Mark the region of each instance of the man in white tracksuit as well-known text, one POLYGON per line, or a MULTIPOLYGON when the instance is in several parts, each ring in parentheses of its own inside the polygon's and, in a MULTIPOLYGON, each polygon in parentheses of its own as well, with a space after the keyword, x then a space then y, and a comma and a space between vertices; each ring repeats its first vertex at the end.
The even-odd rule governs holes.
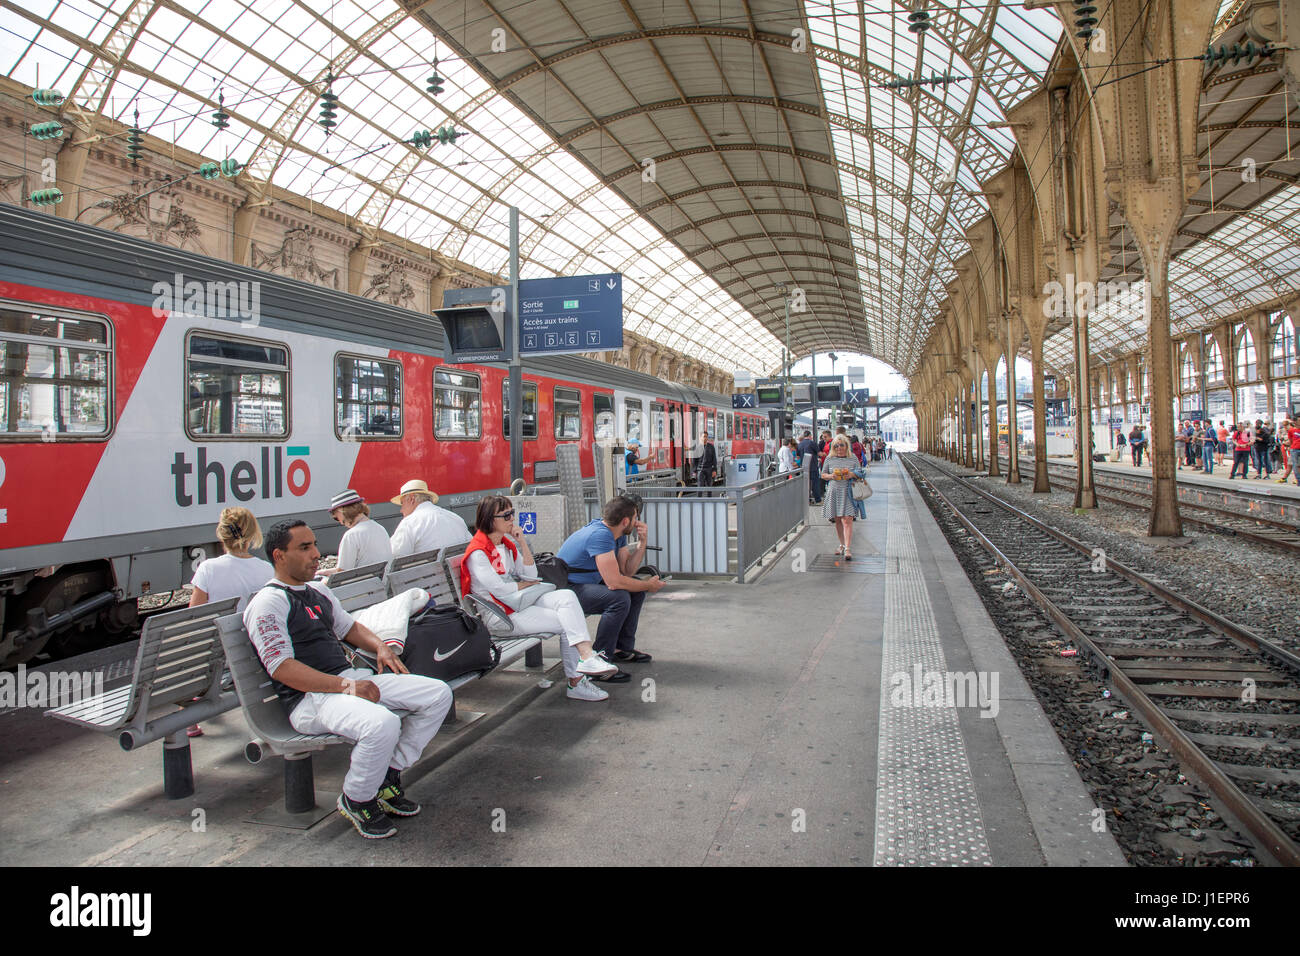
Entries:
POLYGON ((397 833, 390 816, 413 816, 421 810, 402 790, 399 774, 416 762, 441 725, 452 704, 452 690, 441 680, 410 674, 391 649, 345 610, 327 588, 312 584, 321 559, 312 530, 301 520, 277 523, 265 536, 265 549, 277 576, 251 598, 244 614, 245 627, 297 731, 306 734, 332 733, 356 741, 337 807, 364 838, 381 839, 397 833), (341 639, 375 655, 379 673, 353 666, 342 649, 341 639), (393 710, 407 711, 401 719, 393 710))

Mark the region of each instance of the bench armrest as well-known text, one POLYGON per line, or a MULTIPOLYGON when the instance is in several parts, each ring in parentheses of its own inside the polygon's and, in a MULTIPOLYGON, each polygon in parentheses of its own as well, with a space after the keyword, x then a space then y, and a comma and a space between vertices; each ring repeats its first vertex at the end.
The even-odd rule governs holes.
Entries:
POLYGON ((470 593, 462 598, 462 605, 467 612, 476 615, 486 625, 490 628, 494 621, 501 623, 506 629, 513 629, 513 625, 506 614, 494 604, 470 593))

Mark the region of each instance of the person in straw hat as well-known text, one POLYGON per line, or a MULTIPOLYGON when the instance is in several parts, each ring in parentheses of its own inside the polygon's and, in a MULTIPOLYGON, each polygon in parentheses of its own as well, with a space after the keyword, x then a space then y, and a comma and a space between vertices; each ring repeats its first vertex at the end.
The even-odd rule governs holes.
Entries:
POLYGON ((429 489, 425 480, 413 479, 403 484, 398 494, 391 499, 392 503, 399 505, 404 517, 392 535, 391 546, 394 558, 431 550, 437 550, 459 544, 466 544, 472 539, 466 523, 453 512, 436 506, 438 496, 429 489))
POLYGON ((332 518, 348 529, 343 536, 339 546, 337 567, 322 574, 348 570, 390 560, 392 553, 390 538, 383 526, 369 517, 370 509, 361 496, 352 488, 333 496, 328 510, 332 518))

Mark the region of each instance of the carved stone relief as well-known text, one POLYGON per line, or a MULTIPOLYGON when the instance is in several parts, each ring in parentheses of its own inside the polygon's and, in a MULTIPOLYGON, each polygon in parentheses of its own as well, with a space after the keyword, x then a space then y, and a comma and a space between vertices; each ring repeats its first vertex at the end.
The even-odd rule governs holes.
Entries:
POLYGON ((157 243, 206 253, 198 220, 184 210, 185 194, 177 185, 162 185, 169 182, 167 177, 156 176, 145 180, 133 180, 126 191, 85 207, 76 218, 91 225, 150 240, 157 243))
POLYGON ((364 293, 366 297, 401 306, 410 307, 415 297, 415 289, 406 279, 406 267, 400 261, 394 261, 385 265, 376 275, 372 276, 364 293))
POLYGON ((285 232, 281 246, 272 252, 263 253, 254 242, 251 247, 253 267, 298 279, 328 285, 337 290, 339 272, 338 268, 326 270, 317 262, 313 241, 308 228, 297 228, 285 232))

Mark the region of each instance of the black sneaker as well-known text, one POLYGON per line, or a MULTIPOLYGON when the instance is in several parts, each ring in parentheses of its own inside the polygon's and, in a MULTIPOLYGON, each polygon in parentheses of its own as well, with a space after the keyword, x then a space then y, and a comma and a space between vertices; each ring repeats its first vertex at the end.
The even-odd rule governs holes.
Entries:
POLYGON ((352 823, 360 835, 368 839, 383 839, 397 834, 397 828, 385 813, 376 799, 364 802, 352 802, 344 794, 340 794, 337 804, 339 812, 352 823))
POLYGON ((409 817, 417 815, 421 811, 421 806, 405 796, 400 784, 400 780, 390 774, 381 787, 376 798, 379 805, 386 813, 401 817, 409 817))

